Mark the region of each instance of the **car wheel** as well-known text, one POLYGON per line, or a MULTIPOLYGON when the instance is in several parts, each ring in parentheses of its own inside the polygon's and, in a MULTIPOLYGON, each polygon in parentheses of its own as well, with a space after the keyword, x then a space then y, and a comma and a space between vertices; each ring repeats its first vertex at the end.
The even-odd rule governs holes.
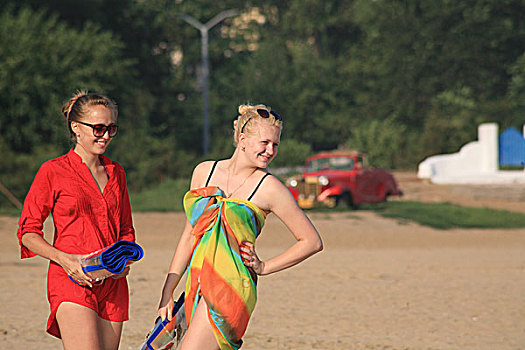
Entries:
POLYGON ((351 195, 347 192, 346 192, 337 197, 336 204, 338 208, 345 208, 350 207, 354 209, 355 209, 358 207, 354 205, 351 195))

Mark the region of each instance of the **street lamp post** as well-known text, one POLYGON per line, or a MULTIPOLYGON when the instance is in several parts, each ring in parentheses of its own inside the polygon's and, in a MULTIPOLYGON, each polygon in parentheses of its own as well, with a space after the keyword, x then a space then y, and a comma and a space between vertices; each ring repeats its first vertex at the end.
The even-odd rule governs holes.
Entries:
POLYGON ((210 29, 225 19, 237 15, 238 11, 233 9, 224 11, 218 14, 205 24, 203 24, 191 16, 184 14, 179 17, 200 31, 201 35, 201 54, 202 56, 203 102, 203 154, 207 154, 209 149, 209 85, 208 81, 209 77, 208 46, 208 33, 210 29))

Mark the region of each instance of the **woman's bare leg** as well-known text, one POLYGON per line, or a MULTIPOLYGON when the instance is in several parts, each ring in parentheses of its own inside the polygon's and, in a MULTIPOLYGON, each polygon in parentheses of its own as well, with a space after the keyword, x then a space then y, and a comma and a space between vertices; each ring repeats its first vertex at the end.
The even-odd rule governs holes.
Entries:
POLYGON ((62 302, 58 308, 56 317, 61 333, 63 346, 65 350, 77 349, 82 350, 117 350, 119 346, 122 330, 123 322, 113 322, 100 318, 95 311, 84 306, 68 302, 62 302))
POLYGON ((100 340, 103 345, 102 349, 107 350, 116 350, 118 349, 121 337, 123 325, 123 322, 114 322, 103 319, 98 316, 98 328, 100 340))
POLYGON ((201 298, 193 316, 190 326, 184 336, 181 346, 181 350, 215 350, 219 349, 212 327, 208 318, 208 312, 206 302, 201 298))
POLYGON ((68 302, 62 302, 59 306, 57 311, 56 318, 60 329, 64 350, 102 350, 102 345, 99 338, 98 329, 98 316, 96 312, 84 306, 68 302))

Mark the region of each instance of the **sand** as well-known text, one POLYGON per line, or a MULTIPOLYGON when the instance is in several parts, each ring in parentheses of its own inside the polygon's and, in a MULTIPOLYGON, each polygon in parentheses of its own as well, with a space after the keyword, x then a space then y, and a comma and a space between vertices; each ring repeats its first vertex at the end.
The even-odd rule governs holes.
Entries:
MULTIPOLYGON (((321 233, 325 244, 325 250, 298 266, 260 279, 258 303, 244 339, 244 349, 525 349, 525 229, 501 230, 465 229, 439 230, 380 217, 370 211, 358 211, 342 213, 310 213, 310 217, 321 233)), ((61 349, 60 341, 44 333, 49 310, 46 295, 46 262, 41 257, 21 261, 15 235, 18 218, 0 217, 0 255, 1 275, 0 295, 3 307, 0 322, 0 342, 2 349, 61 349)), ((131 294, 130 321, 125 323, 121 349, 137 349, 153 324, 164 278, 184 222, 183 213, 134 213, 138 242, 145 248, 145 258, 132 267, 129 281, 131 294)), ((397 173, 396 177, 405 193, 404 200, 443 201, 512 210, 525 213, 525 189, 515 186, 491 188, 433 185, 419 181, 411 173, 397 173)), ((256 247, 261 258, 269 258, 280 253, 293 243, 291 235, 274 216, 270 216, 256 247)), ((46 224, 47 232, 52 232, 49 220, 46 224)), ((183 291, 180 285, 175 293, 183 291)))

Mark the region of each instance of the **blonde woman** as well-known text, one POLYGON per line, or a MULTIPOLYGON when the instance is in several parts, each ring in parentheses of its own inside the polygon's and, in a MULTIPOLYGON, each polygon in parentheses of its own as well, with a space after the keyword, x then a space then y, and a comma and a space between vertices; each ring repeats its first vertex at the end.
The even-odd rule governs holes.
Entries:
POLYGON ((242 338, 255 305, 257 297, 256 291, 257 277, 274 273, 293 266, 322 250, 322 242, 319 233, 297 204, 285 186, 265 169, 277 154, 283 124, 281 116, 264 105, 241 105, 238 109, 239 115, 234 123, 234 139, 235 151, 230 158, 217 161, 206 161, 196 166, 191 181, 191 188, 184 199, 187 222, 173 257, 163 289, 158 314, 163 318, 171 318, 173 303, 173 291, 186 271, 185 307, 188 329, 181 344, 183 350, 198 349, 238 349, 242 344, 242 338), (255 249, 255 242, 262 229, 266 218, 270 213, 275 214, 287 227, 296 240, 295 244, 277 256, 265 261, 260 260, 255 249))
POLYGON ((62 339, 64 349, 87 350, 118 349, 123 321, 128 320, 128 288, 126 277, 129 267, 120 274, 96 284, 83 270, 79 260, 84 255, 101 249, 121 240, 135 241, 135 236, 124 170, 121 165, 102 155, 118 130, 117 122, 118 110, 114 101, 103 95, 93 93, 79 92, 63 105, 62 110, 74 147, 65 155, 45 162, 38 171, 24 203, 17 234, 21 248, 21 258, 28 258, 37 255, 50 260, 47 289, 51 312, 47 326, 47 333, 62 339), (55 232, 52 246, 43 236, 43 224, 50 213, 53 217, 55 232))

